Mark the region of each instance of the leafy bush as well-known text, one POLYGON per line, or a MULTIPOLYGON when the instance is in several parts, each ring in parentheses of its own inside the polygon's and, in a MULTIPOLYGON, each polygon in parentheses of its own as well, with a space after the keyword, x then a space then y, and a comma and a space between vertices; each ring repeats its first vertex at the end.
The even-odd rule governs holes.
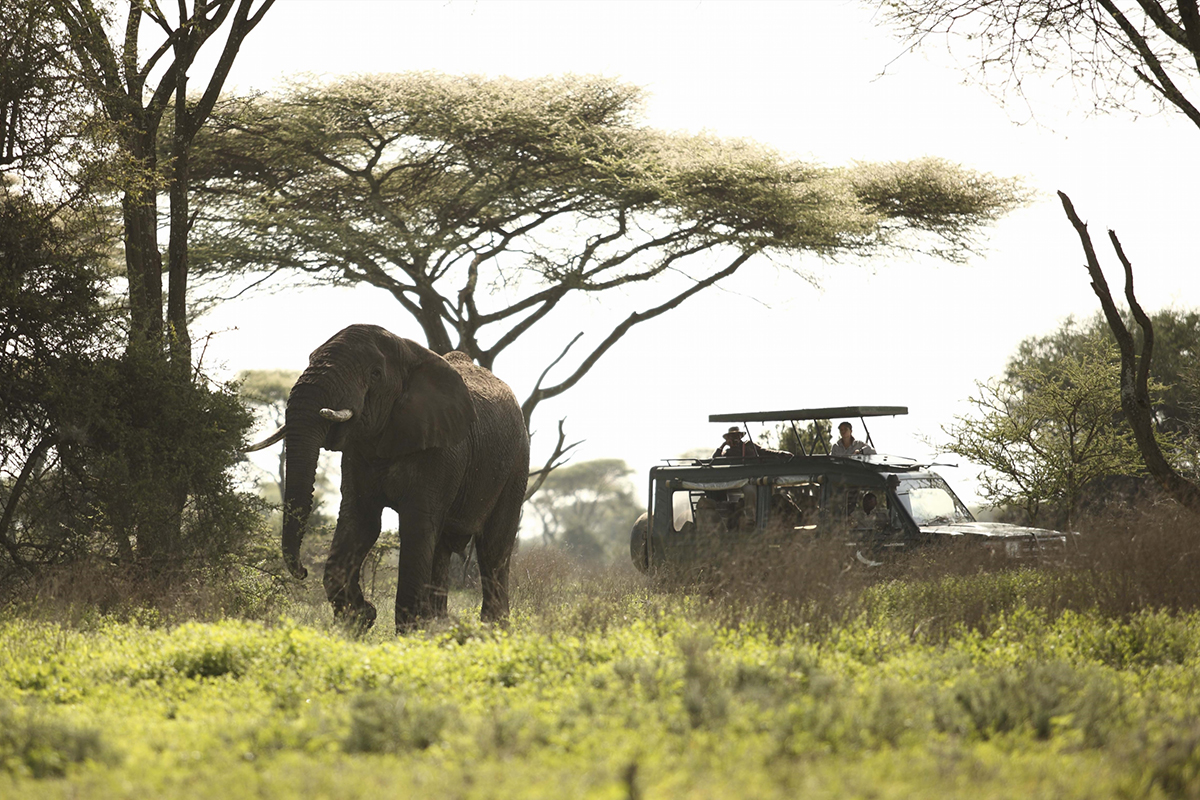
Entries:
POLYGON ((94 727, 69 720, 58 719, 38 704, 17 704, 0 702, 0 769, 16 775, 28 775, 34 778, 59 777, 65 775, 71 766, 83 764, 89 761, 113 763, 117 760, 112 750, 106 745, 99 730, 94 727))
POLYGON ((452 706, 440 703, 431 703, 420 698, 380 692, 369 692, 357 696, 351 701, 350 728, 343 745, 347 752, 395 754, 415 750, 424 750, 441 740, 444 731, 453 722, 454 710, 452 706))

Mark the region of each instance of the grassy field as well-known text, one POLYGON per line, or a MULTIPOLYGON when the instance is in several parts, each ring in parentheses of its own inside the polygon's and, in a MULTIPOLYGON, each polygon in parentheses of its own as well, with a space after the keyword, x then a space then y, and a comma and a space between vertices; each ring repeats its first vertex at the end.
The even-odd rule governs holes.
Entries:
POLYGON ((732 564, 719 575, 685 581, 652 581, 622 570, 589 575, 546 553, 527 553, 517 565, 514 615, 509 627, 481 626, 470 594, 456 595, 451 620, 398 639, 382 626, 360 641, 341 634, 319 606, 295 600, 284 614, 264 619, 183 620, 186 614, 132 607, 108 615, 77 607, 11 609, 0 620, 0 797, 378 797, 594 797, 598 798, 759 797, 1200 797, 1200 616, 1190 527, 1177 522, 1134 535, 1107 530, 1108 551, 1090 550, 1066 565, 1002 571, 951 553, 864 576, 807 551, 764 573, 761 561, 732 564))

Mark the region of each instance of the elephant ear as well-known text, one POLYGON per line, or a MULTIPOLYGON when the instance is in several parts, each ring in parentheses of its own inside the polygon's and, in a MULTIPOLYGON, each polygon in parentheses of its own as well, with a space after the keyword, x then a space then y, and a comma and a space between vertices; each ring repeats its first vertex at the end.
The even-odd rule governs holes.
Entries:
POLYGON ((427 350, 410 372, 403 393, 396 399, 377 445, 377 455, 382 458, 394 458, 425 449, 450 446, 464 439, 476 416, 470 393, 462 377, 445 359, 427 350))

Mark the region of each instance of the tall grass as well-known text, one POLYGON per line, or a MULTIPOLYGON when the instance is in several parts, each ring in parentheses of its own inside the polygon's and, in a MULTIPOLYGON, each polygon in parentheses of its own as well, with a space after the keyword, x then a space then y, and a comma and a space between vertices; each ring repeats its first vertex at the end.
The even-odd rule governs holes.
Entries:
MULTIPOLYGON (((943 640, 961 630, 988 632, 1001 616, 1023 607, 1056 617, 1068 611, 1124 620, 1144 610, 1200 611, 1200 523, 1176 505, 1163 504, 1086 520, 1066 556, 1039 562, 1012 562, 968 546, 934 546, 913 550, 877 568, 857 563, 851 550, 834 541, 785 542, 768 537, 752 540, 691 565, 644 576, 623 560, 604 568, 578 561, 562 550, 527 546, 516 555, 511 570, 512 623, 561 632, 600 630, 633 617, 685 613, 723 627, 753 626, 785 636, 800 630, 817 640, 858 618, 888 625, 921 640, 943 640)), ((36 578, 9 584, 2 603, 8 614, 80 626, 104 617, 171 624, 234 617, 272 621, 282 616, 320 627, 334 624, 319 579, 296 584, 270 569, 236 564, 200 564, 173 574, 149 578, 132 569, 87 561, 45 571, 36 578)), ((377 605, 380 619, 372 638, 390 639, 395 587, 395 569, 371 561, 363 580, 368 597, 377 605)), ((433 630, 477 626, 479 588, 451 593, 451 620, 431 624, 433 630)))
POLYGON ((694 564, 643 576, 622 564, 605 569, 587 568, 560 551, 537 549, 520 554, 513 571, 515 607, 539 624, 560 628, 598 624, 627 613, 630 601, 678 613, 678 602, 686 598, 687 612, 726 627, 757 626, 784 636, 800 629, 819 639, 860 617, 874 624, 885 624, 917 639, 940 642, 962 630, 988 633, 1005 615, 1023 607, 1056 618, 1065 612, 1094 613, 1120 621, 1147 610, 1182 613, 1200 610, 1200 520, 1170 503, 1084 521, 1065 553, 1041 560, 1008 560, 968 544, 937 545, 912 550, 876 568, 862 565, 845 545, 832 541, 785 542, 768 537, 747 541, 694 564))

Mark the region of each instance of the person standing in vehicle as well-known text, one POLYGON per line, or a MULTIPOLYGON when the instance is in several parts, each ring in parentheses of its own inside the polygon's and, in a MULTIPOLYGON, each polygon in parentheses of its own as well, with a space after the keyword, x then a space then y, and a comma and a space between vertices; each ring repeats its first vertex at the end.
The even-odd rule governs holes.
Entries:
POLYGON ((854 438, 852 424, 847 421, 842 421, 838 427, 840 438, 833 443, 830 455, 845 457, 857 455, 873 455, 877 452, 869 445, 854 438))
POLYGON ((732 425, 724 435, 724 443, 714 451, 713 458, 725 457, 730 458, 754 458, 759 455, 758 448, 753 442, 742 442, 743 432, 737 427, 732 425))

